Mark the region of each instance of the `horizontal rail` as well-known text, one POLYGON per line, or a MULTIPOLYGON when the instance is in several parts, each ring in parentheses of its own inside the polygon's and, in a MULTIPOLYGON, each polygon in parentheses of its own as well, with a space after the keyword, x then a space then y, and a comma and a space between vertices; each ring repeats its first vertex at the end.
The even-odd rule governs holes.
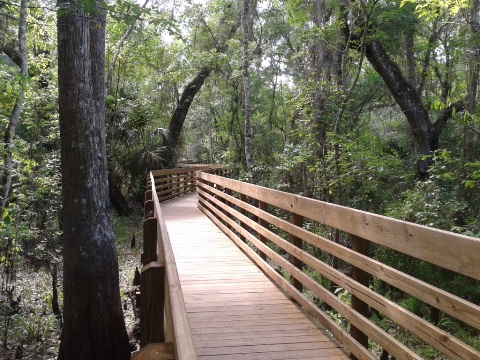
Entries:
MULTIPOLYGON (((218 165, 201 165, 189 164, 188 167, 180 168, 157 170, 150 171, 154 180, 155 187, 159 201, 161 202, 196 191, 196 171, 206 171, 217 174, 221 174, 223 170, 222 166, 218 165)), ((149 179, 147 181, 148 186, 150 186, 150 181, 154 181, 149 179)))
POLYGON ((478 262, 480 251, 480 240, 319 201, 200 172, 198 178, 199 207, 296 301, 314 316, 358 359, 374 358, 372 354, 365 349, 370 339, 398 359, 422 359, 419 355, 369 320, 369 309, 373 309, 453 359, 480 359, 479 352, 438 327, 376 292, 369 286, 371 277, 378 279, 465 323, 478 331, 480 327, 480 307, 477 305, 372 258, 368 254, 369 242, 392 249, 476 280, 480 280, 480 269, 478 262), (303 221, 330 227, 351 237, 352 248, 347 247, 309 231, 302 226, 303 221), (350 326, 350 333, 333 321, 302 293, 303 287, 347 321, 350 326), (351 266, 351 277, 303 249, 305 245, 317 252, 338 258, 351 266), (351 297, 351 305, 343 301, 313 277, 312 271, 347 291, 351 297), (273 269, 272 265, 279 266, 290 275, 289 283, 273 269), (288 214, 288 220, 276 215, 281 213, 288 214), (280 254, 275 248, 289 254, 289 258, 280 254))

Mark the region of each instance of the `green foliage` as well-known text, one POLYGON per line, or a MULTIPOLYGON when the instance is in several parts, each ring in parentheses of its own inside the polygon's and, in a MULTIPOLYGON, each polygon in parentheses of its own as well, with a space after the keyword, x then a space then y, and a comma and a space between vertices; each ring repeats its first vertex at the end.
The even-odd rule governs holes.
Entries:
POLYGON ((429 178, 424 181, 416 181, 414 187, 406 190, 402 195, 398 201, 391 204, 386 214, 389 216, 424 225, 451 231, 460 231, 458 217, 461 211, 463 211, 467 205, 457 198, 458 189, 460 184, 457 179, 458 167, 457 168, 458 161, 452 157, 448 151, 444 150, 439 150, 432 156, 433 164, 431 167, 429 178))
POLYGON ((432 20, 439 16, 443 12, 447 11, 454 15, 458 14, 461 10, 467 8, 468 4, 468 0, 402 0, 399 6, 404 6, 407 4, 415 4, 416 6, 415 11, 420 18, 424 18, 428 20, 432 20))

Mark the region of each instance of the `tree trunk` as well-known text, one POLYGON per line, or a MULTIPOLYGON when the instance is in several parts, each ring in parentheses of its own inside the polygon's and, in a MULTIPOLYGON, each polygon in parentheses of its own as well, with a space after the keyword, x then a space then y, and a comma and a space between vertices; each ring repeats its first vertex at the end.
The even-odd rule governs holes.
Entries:
POLYGON ((365 53, 368 60, 373 67, 382 78, 405 116, 409 124, 413 135, 415 150, 417 156, 416 167, 416 171, 419 176, 423 177, 427 175, 431 160, 425 157, 438 148, 438 139, 440 134, 436 133, 434 127, 430 121, 429 115, 422 103, 420 96, 411 84, 405 79, 397 65, 391 59, 380 42, 374 39, 366 44, 365 53))
POLYGON ((129 348, 120 299, 117 257, 109 214, 107 168, 105 139, 104 68, 105 15, 96 2, 88 13, 81 2, 72 1, 58 4, 58 57, 59 101, 62 172, 64 284, 64 325, 58 359, 98 360, 128 360, 130 356, 129 348))
POLYGON ((174 167, 176 160, 175 150, 177 146, 184 123, 190 107, 195 97, 212 71, 213 69, 209 67, 204 67, 190 83, 185 88, 172 116, 169 126, 171 149, 170 156, 165 163, 165 167, 174 167))
POLYGON ((251 94, 249 72, 249 30, 250 8, 250 0, 243 0, 243 10, 242 19, 243 37, 242 41, 243 47, 243 67, 242 65, 243 73, 244 97, 244 114, 245 118, 244 120, 245 128, 244 126, 245 150, 245 163, 248 170, 252 170, 254 163, 253 152, 252 137, 251 114, 251 94))
MULTIPOLYGON (((197 93, 199 92, 205 81, 209 76, 213 70, 213 68, 209 66, 204 66, 192 81, 185 87, 181 97, 177 104, 169 124, 170 140, 170 146, 171 150, 167 155, 167 157, 164 162, 164 167, 174 167, 176 162, 176 151, 181 132, 190 107, 197 93)), ((214 48, 219 53, 225 53, 228 49, 227 41, 232 37, 239 25, 238 18, 232 27, 229 28, 225 35, 221 37, 219 41, 215 43, 214 48)))
POLYGON ((26 42, 27 16, 27 0, 21 0, 18 37, 19 41, 20 67, 20 90, 6 130, 4 136, 4 171, 2 179, 3 192, 3 196, 1 204, 1 209, 5 208, 7 204, 10 192, 12 180, 12 172, 13 166, 12 161, 13 145, 16 129, 19 123, 24 101, 25 95, 26 78, 28 75, 28 68, 26 42))

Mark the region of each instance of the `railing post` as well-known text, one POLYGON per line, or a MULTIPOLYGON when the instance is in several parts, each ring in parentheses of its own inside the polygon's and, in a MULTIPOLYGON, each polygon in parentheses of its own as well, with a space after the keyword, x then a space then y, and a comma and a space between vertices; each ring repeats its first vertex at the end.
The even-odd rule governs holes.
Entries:
POLYGON ((157 218, 152 216, 145 219, 143 224, 144 228, 144 242, 142 258, 142 267, 140 287, 141 298, 140 305, 140 344, 142 348, 150 343, 160 342, 164 342, 164 309, 165 295, 164 291, 165 287, 165 269, 163 259, 158 259, 157 252, 157 218))
MULTIPOLYGON (((239 196, 239 198, 241 201, 246 203, 247 201, 247 196, 243 194, 240 193, 239 196)), ((241 208, 240 211, 241 214, 245 216, 247 216, 247 212, 245 209, 241 208)), ((248 230, 247 226, 242 222, 241 223, 241 227, 247 230, 248 230)), ((246 242, 246 238, 244 236, 240 235, 241 240, 244 242, 246 242)))
MULTIPOLYGON (((232 196, 233 192, 231 189, 227 188, 225 188, 225 193, 230 196, 232 196)), ((226 200, 225 204, 231 208, 233 205, 227 201, 226 200)), ((233 219, 233 216, 228 212, 225 214, 231 219, 233 219)), ((232 226, 227 223, 227 225, 226 225, 229 230, 232 230, 232 226)))
POLYGON ((196 173, 193 169, 192 171, 188 173, 188 181, 189 191, 191 192, 195 191, 196 187, 196 173))
MULTIPOLYGON (((369 256, 369 241, 359 237, 351 235, 351 239, 352 245, 352 250, 364 255, 369 256)), ((352 266, 351 271, 351 275, 352 279, 367 287, 369 286, 370 276, 371 275, 359 268, 352 266)), ((363 316, 368 317, 369 310, 369 306, 358 298, 352 295, 351 300, 351 304, 352 308, 358 312, 363 316)), ((355 339, 366 348, 368 348, 368 336, 362 332, 357 328, 355 326, 351 325, 350 333, 354 339, 355 339)), ((352 359, 357 359, 356 357, 352 355, 352 359)))
MULTIPOLYGON (((259 200, 258 203, 258 208, 263 211, 267 211, 267 203, 264 202, 259 200)), ((260 217, 258 217, 258 224, 263 227, 265 227, 266 224, 267 226, 267 221, 264 220, 260 217)), ((267 240, 263 235, 259 234, 258 233, 258 238, 262 243, 266 244, 267 240)), ((262 260, 266 261, 266 257, 267 258, 265 254, 259 250, 258 249, 258 254, 262 259, 262 260)))
MULTIPOLYGON (((297 226, 302 227, 303 223, 303 218, 302 216, 292 212, 291 215, 291 223, 297 226)), ((303 284, 291 274, 291 283, 301 294, 303 290, 303 284)), ((303 250, 303 240, 297 237, 292 234, 291 237, 291 243, 298 248, 303 250)), ((303 266, 303 262, 299 259, 294 256, 294 254, 291 254, 291 263, 296 267, 302 271, 303 266)))

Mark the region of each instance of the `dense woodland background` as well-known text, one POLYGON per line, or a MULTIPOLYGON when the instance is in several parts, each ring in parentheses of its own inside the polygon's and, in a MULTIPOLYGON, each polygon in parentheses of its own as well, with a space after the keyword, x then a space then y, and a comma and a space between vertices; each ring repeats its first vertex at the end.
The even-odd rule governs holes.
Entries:
MULTIPOLYGON (((383 1, 289 0, 129 1, 118 0, 100 5, 108 10, 106 29, 106 99, 107 149, 111 198, 120 248, 130 235, 117 230, 140 210, 147 170, 173 166, 178 159, 224 164, 234 178, 326 201, 480 238, 480 164, 478 91, 480 60, 479 0, 403 0, 383 1)), ((62 281, 62 226, 56 30, 57 11, 62 11, 62 3, 39 0, 0 0, 0 130, 5 134, 0 189, 1 210, 0 229, 0 340, 6 360, 25 348, 31 358, 55 358, 61 315, 62 281), (39 286, 33 289, 31 278, 39 286)), ((429 268, 415 267, 413 275, 436 279, 437 284, 475 302, 480 302, 480 285, 467 279, 452 279, 429 268)), ((480 349, 480 336, 455 323, 448 329, 480 349)), ((441 314, 431 314, 410 298, 397 301, 424 316, 442 322, 441 314)), ((399 267, 410 267, 406 260, 389 253, 375 253, 399 267)), ((134 271, 125 272, 125 287, 134 271)), ((437 358, 426 349, 426 358, 437 358)))

